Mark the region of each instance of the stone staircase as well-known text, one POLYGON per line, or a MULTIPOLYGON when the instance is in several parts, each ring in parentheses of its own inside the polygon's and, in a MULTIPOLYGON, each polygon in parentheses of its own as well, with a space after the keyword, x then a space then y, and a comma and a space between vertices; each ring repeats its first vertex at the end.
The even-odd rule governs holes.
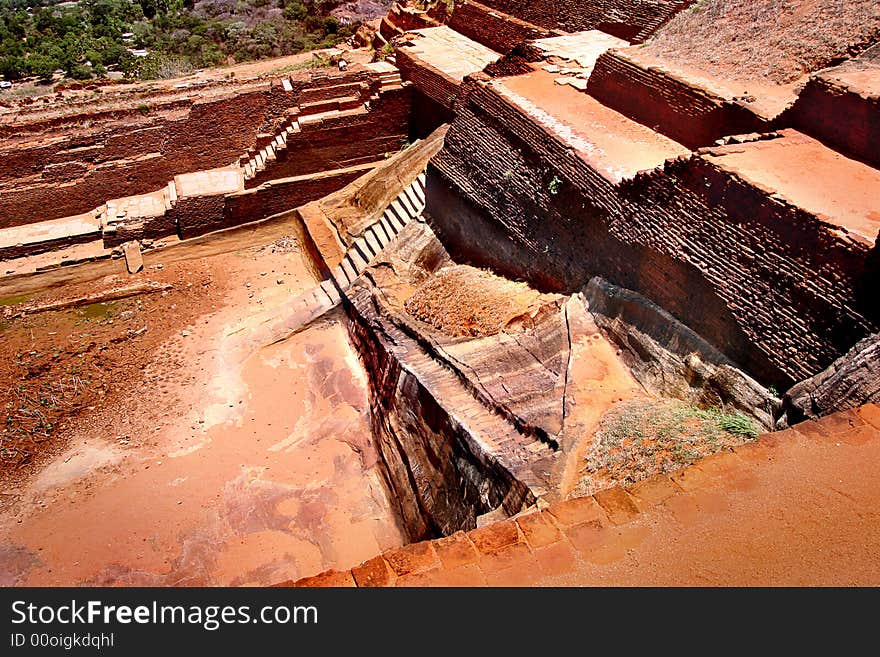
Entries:
POLYGON ((292 314, 285 320, 283 331, 285 337, 301 330, 341 303, 342 295, 368 266, 377 260, 380 253, 400 232, 411 221, 420 219, 425 206, 425 173, 421 173, 385 210, 381 219, 369 226, 347 251, 339 264, 331 271, 331 277, 291 301, 292 314))
POLYGON ((425 174, 421 173, 386 209, 382 218, 365 230, 363 235, 355 241, 342 259, 341 263, 334 268, 331 274, 334 281, 340 290, 345 291, 369 264, 373 262, 385 247, 410 221, 420 218, 425 206, 425 174))

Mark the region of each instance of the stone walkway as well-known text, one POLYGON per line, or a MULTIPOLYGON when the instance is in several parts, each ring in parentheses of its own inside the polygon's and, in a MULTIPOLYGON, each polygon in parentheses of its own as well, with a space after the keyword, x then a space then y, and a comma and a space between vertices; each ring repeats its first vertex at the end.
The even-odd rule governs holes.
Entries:
POLYGON ((857 411, 847 411, 762 437, 731 452, 719 453, 679 472, 646 480, 626 490, 618 488, 552 505, 545 510, 442 539, 414 544, 380 555, 347 572, 329 572, 297 582, 301 586, 584 586, 705 585, 710 586, 769 585, 880 585, 880 486, 880 407, 868 404, 857 411))

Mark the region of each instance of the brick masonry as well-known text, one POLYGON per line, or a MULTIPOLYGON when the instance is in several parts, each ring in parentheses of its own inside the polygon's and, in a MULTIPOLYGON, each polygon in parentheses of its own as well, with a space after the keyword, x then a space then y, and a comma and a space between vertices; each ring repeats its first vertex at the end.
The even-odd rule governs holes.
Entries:
POLYGON ((484 4, 497 10, 544 28, 575 32, 593 29, 598 29, 631 42, 642 42, 680 10, 692 4, 692 0, 674 0, 650 2, 639 0, 574 0, 567 2, 558 2, 554 0, 485 0, 484 4))
POLYGON ((554 32, 500 12, 472 0, 457 1, 449 23, 451 28, 473 40, 480 42, 495 51, 504 54, 508 53, 521 43, 552 36, 554 32))
MULTIPOLYGON (((260 134, 274 132, 294 106, 336 95, 353 94, 362 105, 379 89, 379 77, 360 67, 345 72, 302 72, 291 79, 292 91, 285 91, 280 83, 264 83, 202 101, 192 98, 170 102, 143 111, 134 107, 104 115, 87 112, 24 126, 0 150, 5 165, 0 175, 0 228, 89 212, 102 200, 150 192, 165 185, 175 175, 231 164, 256 143, 260 134), (42 140, 39 135, 49 130, 70 130, 78 136, 42 140), (80 127, 87 121, 97 124, 90 129, 80 127)), ((278 177, 288 177, 362 163, 399 148, 408 131, 409 91, 384 96, 386 117, 370 113, 366 119, 353 120, 329 127, 323 138, 313 133, 314 143, 304 150, 297 165, 279 173, 278 177), (350 130, 357 132, 354 139, 349 138, 350 130)))
POLYGON ((685 323, 758 379, 781 389, 822 369, 879 325, 869 292, 877 285, 876 249, 839 233, 821 220, 707 162, 698 154, 667 162, 664 166, 615 185, 586 163, 569 146, 495 91, 487 80, 475 76, 447 136, 445 146, 429 167, 427 217, 444 244, 463 260, 492 267, 511 277, 521 276, 542 289, 575 291, 598 272, 617 284, 643 294, 685 323), (549 191, 553 177, 559 181, 556 193, 549 191))
POLYGON ((770 124, 745 108, 715 94, 696 84, 656 67, 643 66, 629 58, 625 50, 610 50, 599 56, 588 83, 588 92, 604 104, 637 121, 654 129, 691 148, 710 145, 723 136, 755 132, 770 129, 770 124))
POLYGON ((880 167, 880 105, 880 95, 846 82, 846 78, 835 77, 835 68, 811 77, 799 95, 796 102, 783 118, 785 122, 852 157, 859 159, 875 167, 880 167))

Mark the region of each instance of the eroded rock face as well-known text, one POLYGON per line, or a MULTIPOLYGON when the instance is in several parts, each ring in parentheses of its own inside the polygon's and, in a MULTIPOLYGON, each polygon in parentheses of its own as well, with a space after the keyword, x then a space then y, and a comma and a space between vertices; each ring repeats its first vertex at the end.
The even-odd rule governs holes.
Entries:
POLYGON ((767 430, 773 427, 780 403, 778 399, 759 383, 744 373, 718 350, 663 309, 639 294, 612 284, 599 277, 593 277, 583 291, 596 323, 621 347, 621 355, 638 381, 651 393, 682 399, 701 406, 717 406, 727 409, 734 409, 754 418, 767 430))
MULTIPOLYGON (((409 537, 413 541, 475 527, 478 517, 501 507, 508 516, 534 503, 543 492, 539 481, 528 468, 536 452, 524 448, 529 439, 522 438, 511 425, 482 406, 456 376, 428 355, 419 340, 398 323, 399 315, 392 310, 413 290, 411 282, 430 274, 431 268, 449 260, 433 234, 415 221, 400 232, 389 259, 367 270, 349 289, 349 332, 364 362, 370 384, 372 428, 409 537)), ((545 445, 542 451, 553 454, 545 445)))
POLYGON ((861 340, 849 351, 820 373, 795 385, 785 393, 783 400, 786 421, 790 424, 809 418, 814 419, 830 413, 856 407, 866 403, 880 401, 880 334, 875 333, 861 340))

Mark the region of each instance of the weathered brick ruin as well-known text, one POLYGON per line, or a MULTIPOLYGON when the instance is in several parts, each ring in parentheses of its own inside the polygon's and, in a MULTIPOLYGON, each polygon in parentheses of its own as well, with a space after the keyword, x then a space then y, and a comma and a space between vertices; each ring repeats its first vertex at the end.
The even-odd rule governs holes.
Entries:
MULTIPOLYGON (((19 113, 4 120, 0 187, 0 250, 8 293, 36 287, 40 272, 102 272, 133 248, 155 258, 284 225, 293 233, 315 283, 241 338, 249 348, 285 340, 341 306, 348 335, 365 373, 372 438, 407 544, 364 562, 307 574, 298 584, 338 586, 692 582, 662 570, 634 573, 595 570, 606 554, 637 548, 653 559, 655 529, 670 515, 685 528, 697 514, 719 519, 717 496, 747 492, 756 519, 762 497, 777 494, 788 504, 822 484, 821 467, 875 474, 878 439, 880 289, 880 62, 875 37, 853 32, 843 54, 831 52, 784 83, 701 68, 656 46, 653 38, 703 7, 692 2, 461 0, 457 2, 394 4, 371 38, 383 61, 259 82, 211 84, 198 93, 166 90, 147 105, 136 93, 113 103, 19 113), (756 430, 728 432, 672 460, 631 450, 642 434, 630 421, 624 441, 606 450, 612 425, 632 409, 680 408, 690 405, 695 423, 727 412, 756 430), (774 477, 799 462, 806 474, 799 492, 777 490, 774 477)), ((679 527, 676 531, 684 552, 700 540, 679 527)), ((846 582, 832 567, 814 581, 846 582)), ((876 582, 880 573, 869 567, 856 580, 876 582)), ((874 523, 864 545, 875 545, 880 529, 874 523)), ((743 522, 743 508, 730 506, 732 522, 743 522)), ((871 506, 860 487, 854 505, 871 506)))

